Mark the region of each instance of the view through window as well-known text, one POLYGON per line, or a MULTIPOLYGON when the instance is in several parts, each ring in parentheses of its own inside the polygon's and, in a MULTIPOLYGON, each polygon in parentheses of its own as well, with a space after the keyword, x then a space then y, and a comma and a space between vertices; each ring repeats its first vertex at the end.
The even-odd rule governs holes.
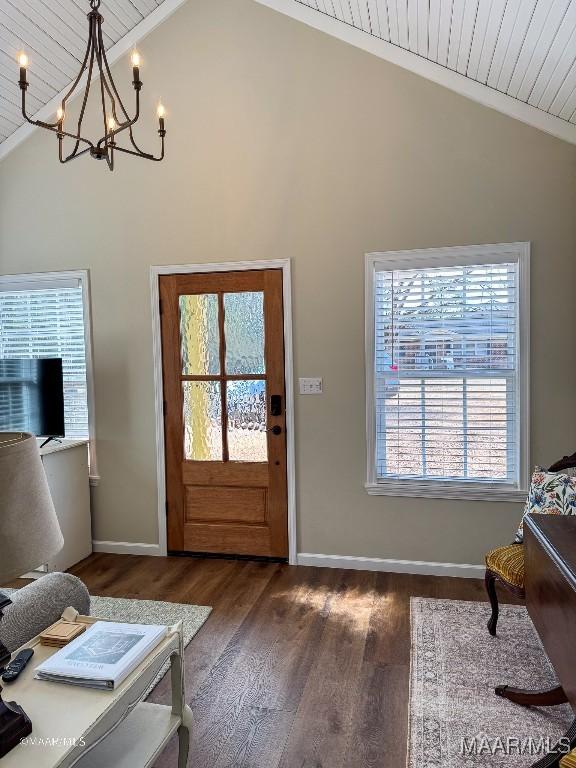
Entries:
POLYGON ((436 265, 434 258, 427 264, 421 259, 411 268, 409 262, 387 269, 386 259, 376 265, 374 276, 374 361, 375 475, 377 480, 398 479, 465 481, 517 484, 520 458, 519 417, 519 263, 513 258, 509 261, 436 265))

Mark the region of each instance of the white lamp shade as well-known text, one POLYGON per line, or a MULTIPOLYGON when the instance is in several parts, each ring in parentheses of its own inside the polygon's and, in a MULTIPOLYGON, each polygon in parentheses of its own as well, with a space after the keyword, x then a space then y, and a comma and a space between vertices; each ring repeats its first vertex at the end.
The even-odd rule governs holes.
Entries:
POLYGON ((63 537, 59 526, 40 455, 36 438, 30 433, 0 433, 0 586, 4 582, 17 577, 48 562, 63 546, 63 537))

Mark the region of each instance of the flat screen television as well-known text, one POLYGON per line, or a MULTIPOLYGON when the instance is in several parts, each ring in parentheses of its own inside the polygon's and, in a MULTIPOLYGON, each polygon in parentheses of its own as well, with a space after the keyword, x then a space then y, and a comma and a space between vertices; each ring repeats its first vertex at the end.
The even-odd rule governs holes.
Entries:
POLYGON ((17 431, 30 432, 39 437, 65 437, 63 377, 62 358, 39 358, 37 359, 0 359, 0 431, 17 431))

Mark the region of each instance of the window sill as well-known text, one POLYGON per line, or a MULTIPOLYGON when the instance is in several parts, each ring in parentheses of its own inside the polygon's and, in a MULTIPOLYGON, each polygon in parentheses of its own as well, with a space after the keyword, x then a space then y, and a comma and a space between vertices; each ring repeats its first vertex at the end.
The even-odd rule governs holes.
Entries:
POLYGON ((436 481, 424 482, 405 480, 391 480, 374 483, 366 483, 365 487, 367 494, 375 496, 387 496, 471 500, 495 502, 506 502, 525 503, 529 491, 507 486, 473 484, 436 481))

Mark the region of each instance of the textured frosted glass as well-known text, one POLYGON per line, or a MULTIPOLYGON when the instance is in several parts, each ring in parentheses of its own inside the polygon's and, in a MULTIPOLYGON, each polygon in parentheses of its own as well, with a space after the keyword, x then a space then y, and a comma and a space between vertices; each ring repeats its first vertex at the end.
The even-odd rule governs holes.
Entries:
POLYGON ((183 385, 184 437, 185 459, 199 461, 222 461, 222 434, 221 391, 219 382, 203 381, 184 381, 183 385))
POLYGON ((263 292, 224 293, 225 325, 226 353, 226 373, 231 374, 260 374, 265 372, 264 349, 264 327, 263 292))
POLYGON ((216 294, 203 294, 199 295, 183 295, 179 296, 182 373, 186 375, 216 375, 220 374, 219 357, 218 299, 216 294))
POLYGON ((263 462, 267 461, 266 402, 266 384, 262 381, 228 381, 227 386, 228 432, 228 439, 229 457, 231 461, 240 461, 263 462))

